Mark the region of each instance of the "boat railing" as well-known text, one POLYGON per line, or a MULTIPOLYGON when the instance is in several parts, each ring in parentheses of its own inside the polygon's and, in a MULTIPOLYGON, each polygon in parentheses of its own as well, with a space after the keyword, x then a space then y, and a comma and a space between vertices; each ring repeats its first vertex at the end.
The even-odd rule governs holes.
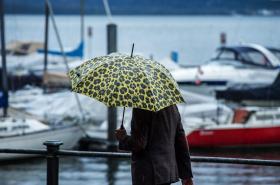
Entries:
MULTIPOLYGON (((87 151, 64 150, 60 150, 60 147, 63 143, 59 141, 47 141, 43 143, 46 147, 46 149, 10 149, 0 148, 0 153, 15 154, 23 154, 40 155, 46 157, 47 167, 47 185, 59 185, 59 157, 65 156, 80 157, 116 158, 125 158, 127 159, 131 157, 131 153, 111 152, 87 151)), ((214 157, 192 156, 191 159, 192 162, 215 163, 234 164, 256 165, 267 166, 273 166, 280 167, 280 160, 268 160, 254 159, 234 158, 214 157)))

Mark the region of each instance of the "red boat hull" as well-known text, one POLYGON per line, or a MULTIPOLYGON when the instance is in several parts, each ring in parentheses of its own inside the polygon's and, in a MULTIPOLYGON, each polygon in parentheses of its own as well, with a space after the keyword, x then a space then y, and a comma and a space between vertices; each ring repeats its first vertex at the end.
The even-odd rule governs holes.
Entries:
POLYGON ((202 148, 211 147, 235 147, 258 146, 273 146, 280 145, 280 126, 273 126, 269 127, 244 128, 226 128, 208 129, 204 129, 196 130, 192 132, 186 136, 190 147, 202 148))

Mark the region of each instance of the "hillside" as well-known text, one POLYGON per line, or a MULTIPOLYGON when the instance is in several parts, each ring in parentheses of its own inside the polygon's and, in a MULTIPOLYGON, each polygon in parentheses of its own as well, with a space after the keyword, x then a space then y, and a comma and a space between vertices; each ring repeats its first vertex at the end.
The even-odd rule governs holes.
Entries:
MULTIPOLYGON (((172 14, 176 15, 187 14, 260 14, 266 15, 275 14, 280 14, 280 0, 108 0, 113 14, 172 14)), ((27 14, 40 14, 44 13, 44 0, 5 0, 5 9, 6 13, 14 14, 18 13, 27 14)), ((78 14, 80 9, 80 0, 51 0, 55 13, 60 14, 78 14)), ((85 14, 104 14, 104 8, 101 0, 85 0, 85 14)))

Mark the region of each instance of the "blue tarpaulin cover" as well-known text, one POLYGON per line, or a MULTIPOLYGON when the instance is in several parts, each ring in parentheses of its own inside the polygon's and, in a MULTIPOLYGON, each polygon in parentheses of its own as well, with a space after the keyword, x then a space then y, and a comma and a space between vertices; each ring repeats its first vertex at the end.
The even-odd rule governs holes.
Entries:
MULTIPOLYGON (((66 51, 65 54, 66 56, 71 57, 77 57, 82 58, 84 53, 83 52, 84 47, 84 43, 82 40, 81 42, 77 48, 71 51, 66 51)), ((62 56, 62 52, 57 50, 48 50, 47 54, 48 52, 48 54, 62 56)), ((44 49, 38 49, 38 53, 44 53, 44 49)))
POLYGON ((0 91, 0 106, 1 108, 9 106, 8 105, 7 98, 5 98, 3 93, 4 92, 0 91))

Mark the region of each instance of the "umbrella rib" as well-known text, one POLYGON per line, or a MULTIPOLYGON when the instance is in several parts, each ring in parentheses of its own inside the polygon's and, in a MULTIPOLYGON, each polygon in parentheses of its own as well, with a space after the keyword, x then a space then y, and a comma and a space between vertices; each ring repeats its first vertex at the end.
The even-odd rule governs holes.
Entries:
MULTIPOLYGON (((88 61, 87 62, 83 67, 80 66, 77 67, 71 70, 71 71, 75 71, 73 72, 77 75, 77 72, 76 71, 80 71, 78 72, 82 71, 83 68, 86 68, 84 67, 88 65, 89 65, 89 63, 93 61, 90 60, 88 61)), ((84 79, 86 75, 80 75, 80 78, 74 88, 78 86, 84 79)), ((89 73, 96 69, 97 68, 101 66, 97 66, 95 67, 94 68, 94 69, 91 68, 86 72, 89 73)))
MULTIPOLYGON (((150 78, 151 78, 148 73, 144 70, 143 71, 143 72, 147 78, 148 81, 151 88, 151 83, 150 80, 151 82, 150 78)), ((152 97, 156 102, 156 98, 154 97, 156 97, 153 91, 154 90, 151 90, 152 96, 152 97)))
MULTIPOLYGON (((113 90, 110 94, 109 99, 110 97, 110 102, 108 99, 108 105, 109 105, 112 99, 112 95, 115 91, 116 87, 114 84, 114 81, 113 83, 114 89, 113 90)), ((114 63, 114 61, 110 61, 108 62, 109 64, 114 63)), ((119 72, 117 73, 118 77, 116 79, 120 78, 119 77, 119 72)), ((112 83, 112 81, 110 81, 110 86, 112 83)), ((111 73, 111 75, 112 75, 112 74, 111 73)), ((112 77, 112 79, 113 79, 113 78, 112 77)))

